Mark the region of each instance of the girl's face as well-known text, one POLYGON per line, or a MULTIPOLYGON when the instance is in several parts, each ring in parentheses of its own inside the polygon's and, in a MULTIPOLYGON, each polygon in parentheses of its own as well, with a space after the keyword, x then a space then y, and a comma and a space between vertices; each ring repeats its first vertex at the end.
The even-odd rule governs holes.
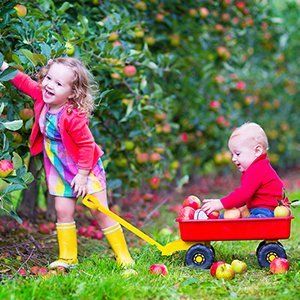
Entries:
POLYGON ((72 86, 74 75, 73 71, 69 68, 59 63, 54 63, 50 68, 47 74, 42 82, 42 90, 43 98, 44 102, 48 104, 50 108, 55 109, 59 108, 65 104, 73 95, 73 91, 72 86))
POLYGON ((261 145, 253 143, 254 142, 249 142, 246 137, 238 136, 233 136, 229 141, 228 145, 230 150, 232 154, 232 160, 233 162, 237 167, 240 172, 242 172, 246 171, 249 166, 253 163, 253 161, 263 153, 263 149, 261 145))

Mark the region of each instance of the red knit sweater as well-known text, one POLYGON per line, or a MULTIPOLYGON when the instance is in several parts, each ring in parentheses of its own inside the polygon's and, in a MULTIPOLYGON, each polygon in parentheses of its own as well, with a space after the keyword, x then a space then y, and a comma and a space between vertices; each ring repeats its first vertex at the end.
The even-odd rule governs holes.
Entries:
POLYGON ((248 209, 255 208, 266 208, 272 210, 278 205, 278 201, 283 199, 283 193, 284 187, 283 183, 276 172, 272 167, 265 153, 256 159, 243 173, 241 177, 241 185, 229 194, 221 199, 221 201, 225 209, 227 209, 240 207, 246 204, 248 209))

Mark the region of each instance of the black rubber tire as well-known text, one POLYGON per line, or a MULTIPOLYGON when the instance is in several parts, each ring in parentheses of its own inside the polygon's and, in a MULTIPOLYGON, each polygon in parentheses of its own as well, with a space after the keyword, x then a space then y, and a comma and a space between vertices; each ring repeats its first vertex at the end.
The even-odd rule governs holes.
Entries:
POLYGON ((211 247, 208 247, 204 245, 200 244, 196 244, 189 248, 187 252, 186 253, 185 260, 185 264, 190 267, 198 268, 203 269, 209 269, 213 263, 214 261, 214 252, 211 247))
POLYGON ((281 244, 275 243, 267 243, 264 245, 262 245, 258 251, 257 256, 258 262, 261 267, 269 267, 273 257, 274 260, 274 256, 287 259, 286 253, 284 248, 281 244))
POLYGON ((256 251, 256 255, 257 257, 258 253, 262 246, 264 246, 266 243, 266 241, 262 241, 262 243, 261 241, 257 247, 256 251))
MULTIPOLYGON (((256 255, 258 255, 258 253, 261 247, 267 244, 268 242, 264 240, 265 241, 260 242, 258 246, 257 247, 256 251, 256 255)), ((276 243, 282 247, 283 248, 285 247, 278 241, 276 243)))

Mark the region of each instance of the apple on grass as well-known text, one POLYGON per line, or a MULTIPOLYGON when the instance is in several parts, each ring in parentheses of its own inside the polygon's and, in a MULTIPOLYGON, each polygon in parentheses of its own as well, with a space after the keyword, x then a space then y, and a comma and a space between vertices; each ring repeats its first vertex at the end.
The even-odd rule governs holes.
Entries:
POLYGON ((197 196, 192 195, 188 196, 188 197, 184 199, 183 203, 183 207, 189 206, 196 210, 197 208, 198 210, 201 206, 201 201, 197 196))
POLYGON ((163 264, 154 264, 150 266, 149 271, 151 274, 158 275, 166 276, 168 273, 168 271, 167 267, 163 264))
POLYGON ((216 278, 219 279, 230 280, 234 278, 235 277, 235 273, 231 265, 226 263, 218 266, 216 270, 216 278))
POLYGON ((272 274, 282 274, 286 273, 289 269, 289 263, 287 259, 281 258, 275 258, 270 264, 270 270, 272 274))
POLYGON ((184 207, 183 207, 180 209, 178 217, 179 221, 188 220, 192 220, 194 217, 195 211, 192 207, 188 206, 184 207))
POLYGON ((231 265, 233 269, 236 274, 241 274, 245 272, 246 272, 247 268, 247 264, 245 262, 238 260, 233 260, 231 264, 231 265))
POLYGON ((226 263, 223 261, 216 261, 218 262, 214 262, 211 267, 210 270, 210 274, 214 277, 216 276, 216 272, 217 268, 221 265, 223 265, 226 263))

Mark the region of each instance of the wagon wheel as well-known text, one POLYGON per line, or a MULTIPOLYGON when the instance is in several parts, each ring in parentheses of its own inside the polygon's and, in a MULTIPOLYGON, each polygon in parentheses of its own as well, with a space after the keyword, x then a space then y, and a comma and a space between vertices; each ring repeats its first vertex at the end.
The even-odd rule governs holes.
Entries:
POLYGON ((283 258, 287 258, 285 250, 281 244, 275 243, 265 243, 267 244, 261 246, 258 250, 257 255, 258 262, 261 267, 269 267, 271 261, 278 257, 283 258))
MULTIPOLYGON (((261 241, 263 242, 260 242, 256 250, 256 255, 258 255, 258 253, 261 247, 267 244, 269 242, 265 241, 261 241)), ((283 248, 285 247, 278 241, 276 243, 282 247, 283 248)))
POLYGON ((187 266, 199 268, 203 269, 207 269, 210 268, 214 260, 214 253, 211 247, 207 247, 207 246, 200 244, 196 244, 189 248, 186 254, 185 259, 185 263, 187 266))

